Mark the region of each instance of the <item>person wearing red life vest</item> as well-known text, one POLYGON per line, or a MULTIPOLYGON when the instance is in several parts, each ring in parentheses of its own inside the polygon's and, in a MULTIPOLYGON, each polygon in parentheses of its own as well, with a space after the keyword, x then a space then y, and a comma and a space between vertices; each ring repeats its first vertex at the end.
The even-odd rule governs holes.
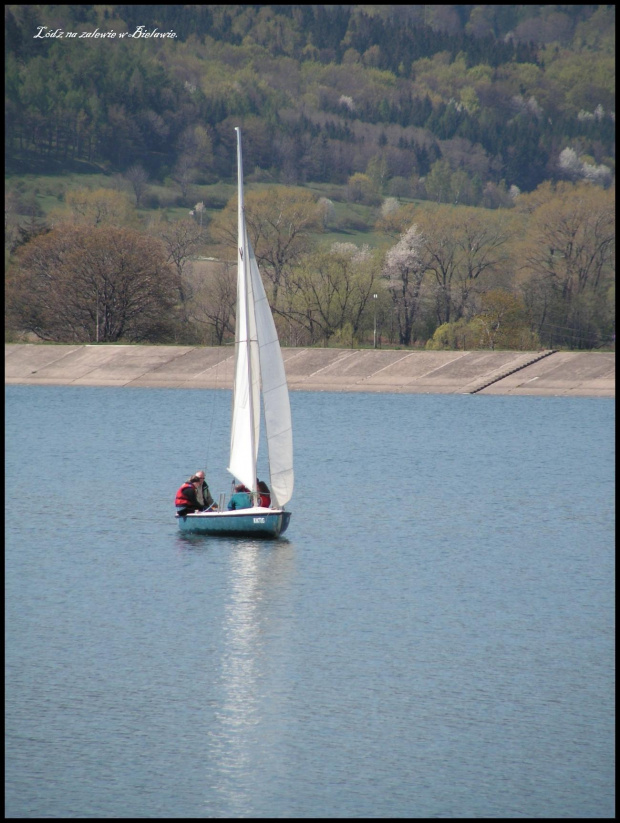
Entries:
POLYGON ((200 506, 197 497, 197 489, 199 485, 202 486, 202 479, 194 475, 183 484, 176 493, 175 504, 178 516, 184 516, 189 513, 200 510, 200 506))
POLYGON ((259 505, 268 508, 271 506, 271 497, 269 488, 264 480, 257 480, 257 486, 259 493, 259 505))

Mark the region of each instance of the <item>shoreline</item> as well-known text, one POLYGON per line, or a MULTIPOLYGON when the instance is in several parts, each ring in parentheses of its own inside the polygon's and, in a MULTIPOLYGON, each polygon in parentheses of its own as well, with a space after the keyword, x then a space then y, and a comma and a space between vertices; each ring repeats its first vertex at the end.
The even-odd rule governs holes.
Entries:
MULTIPOLYGON (((615 352, 499 351, 433 351, 419 350, 282 348, 289 391, 311 391, 399 393, 615 397, 615 352)), ((232 389, 234 347, 54 344, 5 344, 5 385, 49 385, 232 389)))

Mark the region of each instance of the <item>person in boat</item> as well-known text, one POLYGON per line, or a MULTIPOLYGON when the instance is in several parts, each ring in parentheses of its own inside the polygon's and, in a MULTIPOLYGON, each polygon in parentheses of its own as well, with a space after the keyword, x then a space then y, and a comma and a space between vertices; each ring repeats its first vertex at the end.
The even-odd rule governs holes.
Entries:
POLYGON ((196 495, 199 506, 202 511, 216 510, 218 507, 214 501, 205 478, 205 472, 202 470, 198 470, 194 476, 201 480, 201 484, 196 489, 196 495))
POLYGON ((197 494, 197 487, 202 484, 202 480, 194 474, 192 477, 181 486, 177 492, 175 500, 175 504, 178 516, 185 516, 186 514, 200 510, 197 494))
POLYGON ((269 508, 271 505, 271 499, 270 490, 268 486, 265 481, 257 479, 257 486, 259 493, 259 505, 263 507, 269 508))
POLYGON ((228 504, 228 510, 249 508, 253 506, 250 490, 242 484, 240 484, 235 486, 235 492, 232 496, 228 504))

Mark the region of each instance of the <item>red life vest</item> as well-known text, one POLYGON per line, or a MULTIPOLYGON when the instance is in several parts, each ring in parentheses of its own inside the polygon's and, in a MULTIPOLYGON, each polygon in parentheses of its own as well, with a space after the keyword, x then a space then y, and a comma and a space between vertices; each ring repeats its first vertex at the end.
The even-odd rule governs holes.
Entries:
POLYGON ((269 508, 271 504, 271 498, 270 494, 266 493, 262 493, 261 495, 260 493, 260 504, 261 506, 269 508))
POLYGON ((194 489, 193 483, 186 482, 181 486, 177 492, 175 502, 175 506, 179 506, 194 505, 185 495, 185 490, 194 489))

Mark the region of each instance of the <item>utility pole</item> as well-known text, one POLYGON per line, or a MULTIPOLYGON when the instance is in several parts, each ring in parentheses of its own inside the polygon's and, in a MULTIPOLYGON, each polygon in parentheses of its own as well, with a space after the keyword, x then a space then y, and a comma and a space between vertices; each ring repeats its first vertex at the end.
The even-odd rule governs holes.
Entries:
POLYGON ((375 293, 373 294, 374 316, 374 329, 373 344, 373 348, 376 349, 377 347, 377 320, 376 301, 379 295, 375 293))

